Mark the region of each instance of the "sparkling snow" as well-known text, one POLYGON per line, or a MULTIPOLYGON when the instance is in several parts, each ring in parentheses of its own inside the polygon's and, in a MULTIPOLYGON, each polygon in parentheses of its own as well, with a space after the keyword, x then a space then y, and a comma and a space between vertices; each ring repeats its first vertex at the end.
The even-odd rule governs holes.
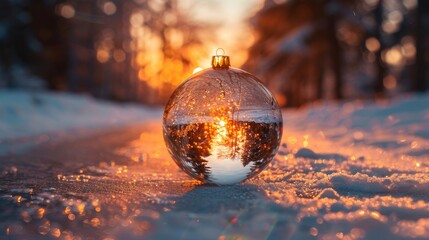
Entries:
MULTIPOLYGON (((101 113, 100 118, 91 122, 98 126, 111 126, 108 119, 118 119, 124 115, 137 116, 141 119, 146 119, 147 130, 142 130, 140 137, 112 151, 126 158, 126 163, 110 159, 98 164, 88 162, 86 166, 74 174, 65 169, 58 173, 52 186, 31 188, 7 180, 13 179, 23 171, 24 166, 16 165, 0 166, 0 181, 5 184, 0 187, 0 209, 9 215, 8 219, 0 218, 0 237, 21 231, 21 237, 29 237, 34 232, 39 235, 70 237, 96 236, 100 238, 129 239, 149 238, 168 239, 304 239, 315 237, 321 239, 429 239, 429 95, 412 95, 374 103, 358 101, 342 103, 325 103, 297 110, 285 110, 283 139, 278 154, 268 168, 255 178, 238 185, 220 187, 203 185, 185 175, 174 163, 169 156, 163 142, 161 130, 161 111, 152 111, 136 107, 116 106, 79 97, 55 95, 55 102, 59 102, 58 110, 46 110, 51 103, 22 110, 11 102, 5 104, 3 100, 11 98, 0 93, 0 134, 14 135, 10 128, 21 126, 28 129, 28 135, 61 130, 56 128, 33 129, 22 116, 34 116, 34 123, 59 118, 70 123, 64 127, 72 129, 91 126, 77 112, 86 113, 89 120, 101 113), (18 221, 13 221, 12 206, 16 208, 18 221), (71 99, 83 103, 75 105, 63 102, 71 99)), ((137 122, 131 117, 120 122, 125 125, 137 122)), ((17 137, 24 136, 27 130, 23 130, 17 137)), ((16 97, 16 102, 24 101, 22 97, 16 97)), ((27 102, 32 97, 24 94, 27 102)), ((42 100, 51 95, 42 95, 42 100)))

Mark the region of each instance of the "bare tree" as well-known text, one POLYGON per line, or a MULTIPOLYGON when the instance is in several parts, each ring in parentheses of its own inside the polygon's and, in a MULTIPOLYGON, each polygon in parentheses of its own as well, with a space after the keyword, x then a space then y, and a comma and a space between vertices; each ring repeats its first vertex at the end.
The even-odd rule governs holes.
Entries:
POLYGON ((348 46, 340 36, 339 29, 347 28, 349 32, 354 32, 358 37, 362 35, 358 25, 349 19, 347 15, 351 13, 350 7, 355 5, 357 1, 339 1, 335 0, 313 1, 293 0, 280 4, 267 0, 264 7, 252 20, 257 37, 255 44, 250 49, 250 59, 245 63, 244 67, 255 73, 266 82, 274 93, 284 95, 288 101, 280 103, 289 106, 299 106, 306 102, 323 98, 326 91, 325 82, 328 75, 332 83, 332 89, 328 89, 334 99, 343 99, 344 70, 345 62, 343 57, 345 49, 351 50, 354 46, 348 46))
POLYGON ((379 41, 380 45, 379 49, 375 52, 376 61, 376 65, 375 84, 374 88, 376 95, 380 96, 380 97, 384 96, 385 92, 385 88, 383 83, 386 72, 385 64, 382 59, 382 53, 384 49, 384 45, 382 36, 383 12, 383 0, 379 0, 378 4, 376 6, 373 14, 375 19, 376 25, 374 32, 374 37, 379 41))
POLYGON ((415 35, 416 47, 416 67, 413 85, 413 89, 418 92, 422 92, 427 90, 428 86, 428 71, 427 69, 429 65, 429 39, 428 35, 429 27, 429 1, 419 0, 417 10, 415 35))

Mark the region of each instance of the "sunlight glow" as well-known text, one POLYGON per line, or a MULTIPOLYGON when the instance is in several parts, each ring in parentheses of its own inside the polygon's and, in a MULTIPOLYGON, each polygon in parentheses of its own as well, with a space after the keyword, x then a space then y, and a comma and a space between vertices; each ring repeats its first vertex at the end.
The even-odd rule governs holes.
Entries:
POLYGON ((203 70, 203 68, 199 67, 198 67, 194 69, 192 73, 194 74, 203 70))
MULTIPOLYGON (((192 0, 188 2, 178 2, 177 9, 168 7, 163 1, 147 1, 151 11, 140 8, 135 8, 130 12, 127 21, 130 24, 126 27, 131 39, 122 45, 123 51, 119 51, 113 45, 108 47, 104 46, 97 47, 97 60, 102 63, 108 62, 112 59, 117 62, 123 62, 128 58, 135 75, 133 77, 142 83, 145 88, 149 88, 146 101, 153 103, 157 103, 168 97, 181 82, 189 77, 189 73, 196 73, 210 66, 211 55, 215 55, 214 50, 220 47, 224 48, 226 53, 231 56, 234 65, 238 67, 247 59, 247 49, 253 41, 253 36, 245 21, 245 19, 262 6, 260 0, 238 0, 231 4, 213 4, 192 0), (189 29, 184 27, 186 22, 197 22, 203 26, 196 26, 191 35, 189 29), (154 12, 162 11, 162 17, 154 23, 154 12), (222 12, 222 18, 211 17, 216 12, 222 12), (191 9, 195 9, 195 14, 190 15, 186 14, 191 9), (207 30, 204 25, 208 26, 207 30)), ((118 9, 112 0, 107 0, 100 6, 104 13, 108 15, 114 14, 118 9)))
POLYGON ((221 120, 219 123, 220 126, 224 127, 226 125, 225 121, 221 120))

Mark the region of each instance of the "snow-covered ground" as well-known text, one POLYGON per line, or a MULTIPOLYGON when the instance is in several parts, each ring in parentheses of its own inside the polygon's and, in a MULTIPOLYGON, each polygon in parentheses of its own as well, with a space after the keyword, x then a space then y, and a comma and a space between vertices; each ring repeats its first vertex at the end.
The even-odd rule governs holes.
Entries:
MULTIPOLYGON (((374 103, 353 102, 341 104, 325 104, 308 108, 298 111, 284 111, 284 130, 283 144, 275 161, 259 178, 250 182, 262 186, 269 199, 289 210, 291 214, 282 215, 283 220, 292 222, 297 231, 292 235, 299 239, 312 235, 325 239, 346 238, 385 239, 408 238, 429 238, 429 94, 418 96, 405 96, 391 100, 374 103)), ((271 214, 265 218, 274 218, 279 215, 271 214)))
MULTIPOLYGON (((10 201, 17 206, 29 206, 16 215, 25 222, 3 223, 0 218, 0 226, 10 230, 29 233, 33 231, 27 224, 42 224, 35 231, 42 235, 83 237, 87 234, 96 234, 117 239, 138 239, 142 237, 150 239, 348 239, 429 239, 429 95, 411 95, 374 103, 357 101, 342 103, 324 103, 296 110, 285 110, 283 139, 278 154, 266 170, 256 177, 239 185, 219 187, 202 185, 185 174, 174 164, 164 146, 161 129, 161 109, 151 111, 144 108, 117 106, 79 97, 47 94, 39 96, 42 100, 49 96, 62 103, 56 113, 42 109, 50 104, 41 105, 27 110, 28 116, 48 117, 54 119, 63 119, 58 114, 66 112, 70 124, 63 127, 74 129, 89 127, 84 119, 74 122, 70 119, 83 117, 76 113, 86 113, 96 126, 112 126, 108 119, 118 118, 121 124, 147 123, 148 127, 141 133, 139 138, 113 151, 129 160, 127 165, 106 157, 105 163, 88 163, 76 173, 71 174, 69 170, 58 168, 55 188, 28 189, 28 185, 12 189, 0 186, 0 201, 10 201), (119 118, 124 114, 136 117, 119 118), (26 223, 27 215, 34 221, 26 223), (63 101, 71 101, 70 106, 63 101), (86 230, 79 231, 83 225, 86 230), (40 208, 43 212, 40 219, 40 208), (96 232, 87 229, 92 227, 96 232)), ((27 124, 16 123, 25 113, 12 115, 21 105, 4 104, 3 99, 9 99, 1 95, 1 130, 14 137, 8 126, 33 128, 27 124), (3 121, 5 116, 14 121, 3 121)), ((25 164, 2 169, 6 178, 25 170, 25 164)), ((48 128, 44 130, 27 130, 32 134, 55 131, 61 128, 48 128)), ((25 96, 26 102, 34 102, 30 96, 25 96)), ((72 159, 80 159, 73 154, 72 159)))
MULTIPOLYGON (((276 157, 267 169, 257 177, 248 181, 240 187, 196 188, 184 196, 176 196, 181 200, 174 204, 182 211, 170 211, 163 213, 157 221, 156 228, 152 236, 160 238, 174 238, 179 235, 187 239, 198 239, 202 236, 216 236, 220 239, 239 237, 246 239, 306 239, 316 237, 320 239, 388 239, 429 238, 429 95, 412 95, 374 103, 357 101, 344 103, 326 103, 304 108, 300 110, 284 110, 284 130, 282 144, 276 157)), ((158 155, 158 159, 169 159, 168 154, 158 148, 153 149, 146 147, 153 145, 153 138, 143 137, 135 142, 135 147, 130 154, 133 158, 158 155)), ((158 193, 157 199, 166 201, 173 197, 168 193, 158 193)), ((178 176, 173 170, 172 176, 178 176)), ((160 179, 162 175, 151 179, 160 179)))
POLYGON ((0 90, 0 155, 4 155, 8 152, 18 152, 24 149, 28 149, 38 144, 54 139, 60 139, 66 137, 72 132, 74 136, 78 135, 82 136, 92 133, 97 130, 122 126, 126 124, 143 122, 151 118, 158 117, 160 113, 160 109, 152 109, 134 104, 117 104, 105 101, 96 100, 88 96, 62 93, 44 92, 12 91, 0 90))

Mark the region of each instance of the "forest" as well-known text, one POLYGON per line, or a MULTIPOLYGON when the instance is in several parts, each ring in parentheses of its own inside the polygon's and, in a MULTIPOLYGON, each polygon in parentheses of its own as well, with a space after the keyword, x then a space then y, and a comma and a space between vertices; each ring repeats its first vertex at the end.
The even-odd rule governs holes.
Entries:
MULTIPOLYGON (((63 91, 88 94, 98 98, 155 105, 164 104, 175 88, 198 68, 203 59, 209 59, 215 50, 208 47, 215 45, 222 47, 223 42, 213 36, 219 27, 218 21, 202 22, 191 17, 196 9, 182 6, 178 0, 100 0, 96 1, 76 0, 13 0, 0 2, 0 88, 63 91)), ((269 87, 282 107, 296 107, 321 100, 372 99, 386 98, 408 92, 426 92, 429 84, 429 75, 427 69, 429 65, 429 2, 421 0, 345 0, 264 0, 256 11, 251 13, 243 20, 250 27, 252 36, 243 42, 247 56, 242 66, 237 66, 255 75, 269 87)), ((217 1, 206 1, 215 5, 217 1)))

